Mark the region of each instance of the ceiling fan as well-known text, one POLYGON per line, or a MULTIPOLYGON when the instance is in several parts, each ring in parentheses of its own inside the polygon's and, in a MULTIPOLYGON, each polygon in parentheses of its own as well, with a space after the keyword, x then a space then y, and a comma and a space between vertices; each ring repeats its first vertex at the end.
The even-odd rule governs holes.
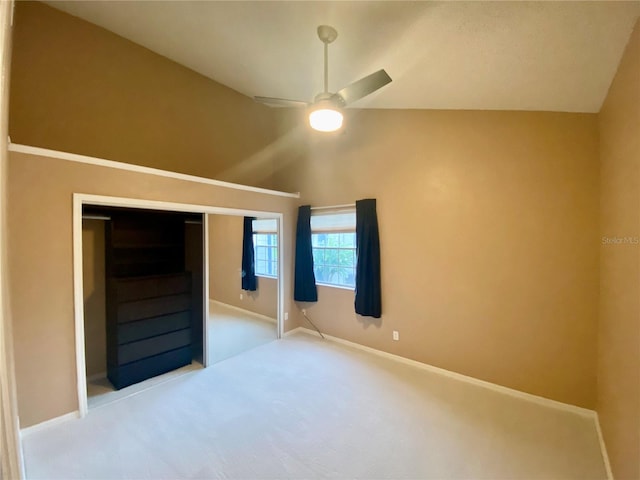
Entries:
POLYGON ((342 126, 343 116, 341 112, 343 108, 381 88, 392 81, 384 69, 379 70, 354 82, 335 93, 328 92, 328 45, 337 39, 338 33, 333 27, 326 25, 321 25, 317 27, 317 35, 324 45, 324 91, 316 95, 312 103, 302 101, 260 96, 253 97, 256 101, 272 107, 310 107, 309 120, 311 127, 317 130, 327 132, 338 130, 342 126))

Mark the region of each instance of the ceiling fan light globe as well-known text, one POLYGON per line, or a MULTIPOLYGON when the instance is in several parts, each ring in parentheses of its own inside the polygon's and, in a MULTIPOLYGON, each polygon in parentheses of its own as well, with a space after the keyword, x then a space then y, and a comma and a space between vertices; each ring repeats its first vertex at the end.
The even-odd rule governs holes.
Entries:
POLYGON ((338 109, 325 107, 313 110, 309 114, 309 122, 311 127, 315 130, 323 132, 332 132, 341 128, 343 123, 343 115, 338 109))

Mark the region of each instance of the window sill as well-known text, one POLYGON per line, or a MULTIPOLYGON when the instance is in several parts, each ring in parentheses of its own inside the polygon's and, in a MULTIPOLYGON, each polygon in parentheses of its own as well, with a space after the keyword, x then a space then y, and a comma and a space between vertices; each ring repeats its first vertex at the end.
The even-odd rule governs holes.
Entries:
POLYGON ((344 286, 329 284, 327 284, 316 282, 316 285, 319 286, 332 288, 344 290, 355 291, 355 287, 344 286))
POLYGON ((268 275, 262 274, 255 274, 256 277, 259 277, 272 279, 276 279, 279 277, 275 276, 268 275))

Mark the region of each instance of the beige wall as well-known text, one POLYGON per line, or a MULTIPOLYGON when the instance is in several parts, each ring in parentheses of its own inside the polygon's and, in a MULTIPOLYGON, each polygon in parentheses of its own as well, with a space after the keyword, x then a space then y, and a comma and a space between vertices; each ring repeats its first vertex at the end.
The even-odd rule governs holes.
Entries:
MULTIPOLYGON (((238 190, 23 154, 11 153, 9 161, 9 208, 8 223, 9 273, 16 356, 16 372, 21 426, 26 427, 77 410, 76 371, 74 336, 72 247, 72 193, 77 192, 264 211, 284 213, 284 250, 291 250, 296 199, 238 190)), ((290 275, 285 284, 285 299, 292 298, 290 275)), ((292 271, 291 259, 285 258, 285 269, 289 276, 292 271)), ((293 321, 285 324, 285 330, 297 326, 293 321)), ((285 300, 285 310, 290 311, 291 303, 285 300)))
POLYGON ((84 322, 85 334, 85 351, 86 373, 89 376, 106 373, 107 369, 106 348, 106 325, 105 270, 105 223, 101 220, 82 220, 83 269, 84 322))
POLYGON ((640 247, 637 243, 640 239, 640 23, 637 23, 599 117, 600 138, 601 174, 600 215, 602 240, 600 250, 600 304, 598 378, 598 412, 615 479, 640 479, 640 247), (606 243, 616 238, 629 238, 631 243, 606 243))
POLYGON ((300 129, 297 140, 308 150, 308 157, 279 170, 279 188, 303 192, 301 202, 318 206, 350 203, 360 198, 377 197, 381 240, 383 316, 379 321, 354 315, 353 292, 319 286, 319 302, 308 309, 311 319, 328 334, 523 391, 588 408, 595 407, 598 276, 598 139, 596 115, 559 113, 389 110, 347 110, 345 132, 327 137, 300 129), (392 330, 399 330, 400 341, 392 342, 392 330))
POLYGON ((210 299, 245 309, 272 318, 277 318, 277 300, 278 296, 277 279, 262 277, 257 277, 258 289, 254 293, 241 290, 242 239, 243 235, 243 217, 239 216, 217 215, 209 215, 209 279, 210 299), (240 294, 244 296, 240 300, 240 294))
POLYGON ((271 183, 275 112, 234 91, 106 30, 37 2, 19 2, 16 6, 10 117, 10 134, 13 142, 186 173, 268 187, 271 183))

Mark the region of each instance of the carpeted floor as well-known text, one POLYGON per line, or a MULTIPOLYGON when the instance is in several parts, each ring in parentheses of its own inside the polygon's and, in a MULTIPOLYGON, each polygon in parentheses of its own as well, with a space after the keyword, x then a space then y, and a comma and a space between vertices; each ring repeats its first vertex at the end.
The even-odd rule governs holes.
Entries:
POLYGON ((268 321, 263 317, 247 311, 241 311, 216 302, 211 302, 209 308, 208 327, 208 337, 209 359, 210 364, 216 363, 277 339, 277 323, 275 319, 268 321))
POLYGON ((545 407, 300 333, 259 347, 202 370, 197 370, 113 404, 94 410, 83 420, 73 420, 27 436, 23 441, 28 479, 118 478, 155 479, 258 479, 315 478, 410 479, 602 479, 606 478, 593 419, 545 407))

